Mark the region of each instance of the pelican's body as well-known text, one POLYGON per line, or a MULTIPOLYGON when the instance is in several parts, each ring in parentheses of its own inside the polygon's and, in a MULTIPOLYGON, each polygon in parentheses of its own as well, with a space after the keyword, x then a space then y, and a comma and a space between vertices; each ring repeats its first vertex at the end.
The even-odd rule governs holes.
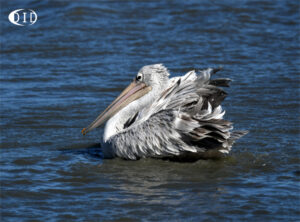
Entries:
POLYGON ((198 159, 199 158, 216 158, 228 153, 231 149, 232 145, 236 139, 245 134, 244 131, 232 132, 232 123, 223 119, 224 112, 220 105, 227 94, 217 86, 228 86, 230 79, 219 79, 211 80, 209 76, 218 70, 209 69, 202 71, 197 75, 195 71, 189 72, 183 76, 170 79, 168 70, 161 64, 154 64, 156 65, 145 66, 140 70, 135 79, 111 105, 91 124, 85 129, 82 130, 83 134, 99 126, 107 121, 104 132, 103 141, 103 152, 105 157, 119 157, 133 160, 146 157, 165 158, 173 158, 177 159, 186 158, 198 159))

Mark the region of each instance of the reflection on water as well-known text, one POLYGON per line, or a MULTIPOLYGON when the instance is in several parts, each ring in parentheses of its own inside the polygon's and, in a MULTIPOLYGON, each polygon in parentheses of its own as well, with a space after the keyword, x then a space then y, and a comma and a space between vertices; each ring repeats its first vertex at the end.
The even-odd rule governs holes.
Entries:
POLYGON ((299 220, 299 130, 299 96, 298 92, 299 80, 299 3, 295 1, 265 1, 218 2, 214 1, 132 2, 65 1, 61 2, 41 1, 7 1, 2 3, 1 36, 1 153, 1 221, 35 220, 117 220, 122 221, 143 219, 149 221, 173 220, 188 221, 256 220, 261 221, 295 221, 299 220), (163 62, 173 75, 180 75, 194 68, 224 67, 219 76, 233 78, 232 87, 228 89, 229 96, 224 103, 227 118, 233 121, 238 129, 246 129, 251 132, 235 144, 232 155, 219 161, 203 160, 192 163, 180 163, 150 159, 135 161, 124 161, 119 159, 103 160, 99 143, 103 129, 96 130, 83 138, 79 131, 111 102, 114 97, 124 88, 143 65, 163 62), (40 18, 33 26, 17 27, 8 22, 7 15, 16 8, 33 8, 40 18))

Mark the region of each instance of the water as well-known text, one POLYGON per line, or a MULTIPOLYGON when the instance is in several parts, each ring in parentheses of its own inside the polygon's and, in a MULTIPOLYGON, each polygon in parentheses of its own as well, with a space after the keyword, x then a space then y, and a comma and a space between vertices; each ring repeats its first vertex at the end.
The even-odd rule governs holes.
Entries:
POLYGON ((242 221, 300 221, 299 179, 300 175, 299 132, 299 1, 187 1, 151 2, 45 1, 18 1, 1 1, 1 221, 26 221, 30 220, 53 221, 104 221, 242 221), (223 67, 223 71, 217 76, 228 77, 234 80, 228 91, 229 96, 224 103, 226 118, 234 121, 236 129, 248 129, 250 133, 238 141, 229 157, 218 161, 201 160, 194 163, 180 163, 149 159, 136 161, 112 160, 102 160, 100 149, 97 145, 103 130, 96 130, 83 137, 79 131, 93 120, 131 80, 142 66, 155 63, 164 63, 173 75, 180 75, 194 68, 223 67), (7 17, 10 12, 19 8, 29 8, 35 10, 40 18, 33 26, 20 27, 10 24, 7 17))

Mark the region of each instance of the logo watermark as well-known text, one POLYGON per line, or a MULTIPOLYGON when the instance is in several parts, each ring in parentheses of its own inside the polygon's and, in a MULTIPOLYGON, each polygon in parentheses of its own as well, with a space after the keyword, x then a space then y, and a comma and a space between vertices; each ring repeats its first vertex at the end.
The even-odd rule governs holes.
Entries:
POLYGON ((21 26, 32 25, 36 22, 38 18, 37 14, 34 10, 30 9, 16 9, 9 14, 8 18, 11 23, 15 25, 21 26))

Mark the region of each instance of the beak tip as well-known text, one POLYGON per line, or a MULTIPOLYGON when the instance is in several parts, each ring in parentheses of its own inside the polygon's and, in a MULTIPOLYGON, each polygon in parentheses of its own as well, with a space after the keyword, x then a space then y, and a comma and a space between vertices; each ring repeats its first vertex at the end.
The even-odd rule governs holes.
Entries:
POLYGON ((82 135, 86 135, 87 131, 86 133, 86 128, 83 128, 81 131, 82 135))

